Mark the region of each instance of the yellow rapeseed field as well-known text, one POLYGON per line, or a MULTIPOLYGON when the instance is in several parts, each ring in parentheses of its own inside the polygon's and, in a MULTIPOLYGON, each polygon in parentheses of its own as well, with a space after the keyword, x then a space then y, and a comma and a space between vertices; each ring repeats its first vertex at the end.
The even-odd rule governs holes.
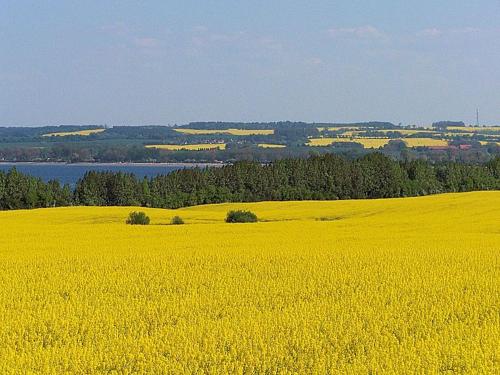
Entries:
POLYGON ((337 142, 352 142, 362 144, 366 148, 379 148, 384 146, 391 140, 387 138, 330 138, 324 137, 326 138, 313 138, 309 139, 309 141, 307 145, 312 146, 327 146, 337 142))
POLYGON ((459 131, 466 132, 500 132, 500 126, 479 126, 481 127, 473 126, 469 126, 465 127, 447 127, 447 130, 459 131))
POLYGON ((147 145, 144 147, 149 148, 153 148, 157 149, 174 151, 181 150, 205 150, 218 149, 223 150, 226 148, 226 144, 220 144, 216 143, 218 144, 198 144, 176 145, 170 145, 166 144, 156 145, 147 145))
POLYGON ((102 132, 106 130, 107 129, 90 129, 86 130, 77 131, 69 132, 59 132, 43 134, 42 136, 45 137, 50 137, 55 136, 59 137, 68 136, 78 135, 83 136, 87 136, 93 134, 102 132))
MULTIPOLYGON (((360 137, 358 138, 354 137, 338 138, 313 138, 309 139, 308 146, 327 146, 332 144, 336 142, 353 142, 361 144, 366 148, 379 148, 384 146, 389 143, 392 139, 384 138, 364 138, 360 137)), ((400 139, 394 139, 405 142, 408 147, 429 146, 448 146, 448 141, 439 139, 427 138, 402 138, 400 139)))
POLYGON ((448 146, 448 140, 429 138, 405 138, 401 140, 404 141, 408 147, 417 147, 422 146, 420 147, 442 146, 448 146))
POLYGON ((261 143, 257 145, 259 146, 257 147, 268 148, 285 148, 286 146, 287 145, 277 144, 273 144, 261 143))
POLYGON ((398 199, 321 202, 272 202, 200 206, 176 210, 144 209, 151 218, 150 226, 130 226, 123 224, 129 212, 138 208, 79 207, 0 212, 0 374, 117 374, 146 373, 161 374, 242 373, 279 374, 334 373, 359 374, 498 373, 500 366, 500 192, 481 192, 398 199), (251 209, 262 221, 254 224, 226 224, 223 219, 229 209, 251 209), (167 225, 174 214, 184 218, 186 225, 167 225))
POLYGON ((270 135, 274 134, 274 129, 225 129, 221 130, 215 129, 195 129, 179 128, 175 128, 174 130, 181 133, 195 135, 223 134, 239 135, 243 136, 248 135, 270 135))

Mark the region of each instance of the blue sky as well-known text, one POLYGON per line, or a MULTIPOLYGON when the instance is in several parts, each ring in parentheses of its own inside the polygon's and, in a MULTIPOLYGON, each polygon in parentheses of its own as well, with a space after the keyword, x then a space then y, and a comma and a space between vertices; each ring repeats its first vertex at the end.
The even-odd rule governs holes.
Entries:
POLYGON ((184 123, 191 121, 270 121, 287 120, 348 122, 353 121, 384 120, 407 124, 427 124, 435 120, 454 119, 475 122, 475 108, 480 107, 482 124, 500 124, 500 1, 356 1, 263 1, 259 0, 151 1, 46 1, 2 0, 0 4, 0 125, 95 124, 123 125, 184 123))

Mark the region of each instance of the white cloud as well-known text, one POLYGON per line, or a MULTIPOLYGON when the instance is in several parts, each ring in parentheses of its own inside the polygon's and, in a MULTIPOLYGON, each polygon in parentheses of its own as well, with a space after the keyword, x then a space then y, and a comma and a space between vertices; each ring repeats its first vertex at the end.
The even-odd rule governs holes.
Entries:
POLYGON ((371 39, 377 39, 382 38, 386 35, 375 27, 370 25, 357 27, 347 28, 332 28, 327 31, 331 38, 348 38, 371 39))

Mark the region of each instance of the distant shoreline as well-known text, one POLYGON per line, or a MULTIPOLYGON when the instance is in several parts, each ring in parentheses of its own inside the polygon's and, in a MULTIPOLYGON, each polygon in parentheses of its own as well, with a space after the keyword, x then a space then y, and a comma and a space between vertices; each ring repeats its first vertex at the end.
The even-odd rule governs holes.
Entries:
POLYGON ((3 165, 48 165, 61 166, 65 165, 70 166, 133 166, 170 167, 220 167, 228 164, 226 163, 197 163, 195 162, 191 163, 187 162, 167 163, 155 163, 151 162, 147 163, 141 162, 123 162, 125 163, 115 162, 102 163, 96 162, 80 162, 76 163, 60 162, 16 162, 0 161, 0 166, 3 165))

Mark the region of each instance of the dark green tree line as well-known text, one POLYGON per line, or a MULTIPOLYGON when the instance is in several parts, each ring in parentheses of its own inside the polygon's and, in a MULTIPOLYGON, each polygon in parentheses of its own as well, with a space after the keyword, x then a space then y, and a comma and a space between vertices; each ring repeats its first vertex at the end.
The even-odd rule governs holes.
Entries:
POLYGON ((76 204, 93 205, 140 205, 153 207, 174 208, 203 204, 227 202, 246 202, 272 200, 308 200, 365 199, 414 196, 451 192, 500 189, 500 157, 485 164, 473 165, 457 163, 447 163, 433 164, 422 160, 396 161, 379 153, 372 153, 353 160, 332 154, 304 158, 284 159, 267 164, 245 161, 217 168, 193 169, 178 170, 166 175, 158 176, 140 181, 132 175, 116 173, 88 172, 77 184, 75 199, 76 204))
POLYGON ((68 185, 61 186, 58 181, 51 181, 44 183, 41 179, 19 173, 14 167, 6 173, 0 171, 0 209, 3 210, 63 206, 73 205, 74 200, 74 194, 68 185))
POLYGON ((414 196, 451 192, 500 189, 500 158, 496 158, 487 163, 476 165, 450 162, 433 164, 422 160, 397 161, 379 153, 371 153, 355 159, 350 159, 333 154, 278 160, 268 164, 245 161, 217 168, 213 167, 178 170, 166 175, 161 175, 151 178, 138 179, 133 174, 89 171, 77 183, 73 192, 68 186, 61 186, 56 180, 45 183, 39 179, 21 174, 14 169, 6 173, 0 172, 0 209, 11 209, 79 205, 114 206, 139 206, 169 208, 224 202, 246 202, 272 200, 312 200, 365 199, 414 196))

